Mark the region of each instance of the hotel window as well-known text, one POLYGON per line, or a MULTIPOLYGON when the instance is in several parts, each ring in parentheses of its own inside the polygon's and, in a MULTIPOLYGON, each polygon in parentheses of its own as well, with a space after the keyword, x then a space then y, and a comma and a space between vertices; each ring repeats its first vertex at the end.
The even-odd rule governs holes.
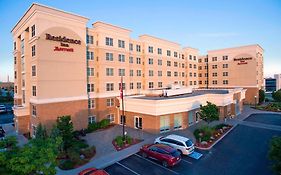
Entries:
POLYGON ((228 64, 223 64, 223 68, 228 68, 228 64))
POLYGON ((22 90, 22 101, 24 105, 25 103, 25 90, 22 90))
POLYGON ((114 91, 114 83, 106 83, 106 91, 114 91))
POLYGON ((133 44, 131 42, 129 45, 129 50, 132 51, 133 51, 133 44))
POLYGON ((189 64, 189 68, 192 68, 192 64, 189 64))
POLYGON ((198 76, 201 77, 202 77, 202 73, 199 73, 198 76))
POLYGON ((182 59, 184 59, 184 54, 182 54, 182 59))
POLYGON ((195 63, 193 66, 194 69, 197 69, 197 65, 195 63))
POLYGON ((137 76, 141 76, 141 70, 137 70, 137 76))
POLYGON ((158 48, 158 54, 161 55, 162 55, 162 49, 160 48, 158 48))
POLYGON ((193 76, 196 77, 197 75, 195 72, 193 76))
POLYGON ((141 58, 138 58, 137 56, 136 60, 136 64, 141 64, 141 58))
POLYGON ((141 89, 141 83, 139 82, 137 82, 137 89, 141 89))
POLYGON ((178 57, 178 53, 176 52, 174 52, 174 57, 178 57))
POLYGON ((223 60, 228 60, 228 56, 223 56, 223 60))
POLYGON ((36 66, 34 65, 32 65, 32 76, 36 76, 36 66))
POLYGON ((153 70, 149 70, 149 76, 154 76, 154 74, 153 70))
POLYGON ((162 71, 158 71, 158 76, 162 76, 162 71))
POLYGON ((14 86, 15 92, 17 95, 17 86, 14 86))
POLYGON ((89 51, 87 51, 87 59, 90 60, 94 60, 94 53, 89 51))
POLYGON ((108 98, 106 101, 107 107, 111 107, 114 106, 114 98, 108 98))
POLYGON ((152 46, 148 46, 148 51, 149 53, 153 53, 153 47, 152 46))
POLYGON ((34 49, 36 49, 34 44, 31 48, 32 52, 31 56, 32 55, 33 58, 35 55, 36 50, 34 49))
POLYGON ((171 56, 171 51, 169 50, 167 50, 167 56, 171 56))
POLYGON ((16 50, 16 42, 14 42, 14 50, 16 50))
POLYGON ((109 61, 113 61, 113 53, 106 53, 106 60, 109 61))
POLYGON ((88 124, 96 123, 96 116, 89 116, 88 119, 88 124))
POLYGON ((212 57, 212 61, 217 61, 217 57, 212 57))
POLYGON ((113 38, 106 37, 105 40, 106 38, 105 44, 108 46, 113 46, 113 38))
POLYGON ((36 86, 32 86, 32 96, 36 96, 36 86))
POLYGON ((35 26, 34 24, 31 28, 31 37, 34 37, 35 35, 35 26))
POLYGON ((202 70, 202 66, 199 66, 198 69, 201 70, 202 70))
POLYGON ((212 73, 213 78, 214 77, 217 77, 218 73, 217 75, 217 72, 216 72, 212 73))
POLYGON ((88 102, 88 108, 90 109, 94 109, 95 107, 95 99, 89 99, 88 102))
POLYGON ((200 86, 202 83, 201 79, 199 82, 200 86))
POLYGON ((198 59, 198 62, 201 63, 202 61, 202 59, 198 59))
POLYGON ((35 105, 32 105, 32 116, 36 117, 37 116, 37 112, 36 107, 35 105))
POLYGON ((186 67, 185 66, 185 64, 182 64, 182 68, 186 67))
POLYGON ((212 83, 212 84, 216 85, 217 84, 217 80, 213 80, 212 83))
POLYGON ((189 84, 192 85, 192 81, 190 81, 189 84))
MULTIPOLYGON (((122 89, 125 90, 125 86, 126 87, 124 82, 123 84, 122 82, 122 89)), ((120 82, 119 85, 119 89, 120 91, 121 84, 120 82)))
POLYGON ((192 55, 189 55, 189 60, 192 60, 192 55))
POLYGON ((174 67, 178 67, 178 62, 174 62, 174 67))
POLYGON ((14 71, 14 79, 17 79, 17 71, 14 71))
POLYGON ((130 71, 130 76, 132 77, 133 76, 133 72, 135 71, 131 70, 130 71))
POLYGON ((206 80, 203 82, 206 84, 208 84, 208 81, 206 80))
POLYGON ((115 120, 114 114, 111 114, 107 115, 107 119, 111 122, 109 123, 113 123, 115 120))
POLYGON ((171 61, 167 61, 167 66, 171 66, 171 61))
POLYGON ((223 80, 223 84, 228 84, 228 80, 223 80))
POLYGON ((158 65, 162 65, 162 60, 158 59, 158 65))
POLYGON ((197 81, 194 81, 194 85, 197 85, 197 81))
POLYGON ((149 82, 149 89, 150 89, 154 87, 154 83, 153 82, 149 82))
POLYGON ((118 47, 121 48, 125 48, 125 41, 123 40, 118 40, 118 47))
POLYGON ((217 65, 212 65, 212 69, 217 69, 217 65))
POLYGON ((193 60, 196 61, 197 57, 196 59, 196 56, 193 56, 193 60))
POLYGON ((174 72, 174 76, 177 77, 178 76, 178 72, 174 72))
POLYGON ((208 73, 205 73, 205 77, 208 77, 208 73))
POLYGON ((134 85, 131 81, 130 85, 130 89, 134 89, 134 88, 133 84, 134 85))
POLYGON ((190 72, 189 75, 189 77, 192 77, 192 72, 190 72))
POLYGON ((167 71, 167 76, 170 77, 171 77, 171 71, 167 71))
POLYGON ((136 45, 136 50, 137 52, 141 52, 141 46, 140 45, 136 45))
POLYGON ((205 57, 204 62, 208 62, 208 58, 206 58, 205 57))
POLYGON ((106 68, 106 76, 114 76, 114 69, 112 68, 106 68))
POLYGON ((87 44, 93 44, 94 41, 92 40, 94 40, 92 35, 88 35, 87 34, 86 39, 87 44))
POLYGON ((158 82, 158 88, 162 88, 163 84, 162 82, 158 82))
POLYGON ((25 79, 22 79, 22 87, 25 87, 25 79))
POLYGON ((182 77, 186 76, 185 75, 185 72, 182 72, 182 77))
POLYGON ((204 69, 207 69, 208 68, 207 64, 205 67, 204 65, 204 69))
POLYGON ((125 55, 121 54, 119 54, 118 59, 119 62, 125 62, 125 55))
POLYGON ((223 72, 223 76, 228 76, 228 72, 223 72))
POLYGON ((21 42, 21 54, 24 54, 24 39, 22 39, 21 42))
POLYGON ((149 57, 148 64, 152 65, 153 64, 153 60, 154 59, 150 58, 149 57))
POLYGON ((94 92, 94 84, 87 84, 87 92, 94 92))
POLYGON ((129 63, 133 63, 133 57, 130 56, 129 59, 129 63))
POLYGON ((183 80, 182 83, 183 87, 185 84, 185 82, 183 80))
POLYGON ((119 72, 119 76, 125 76, 125 69, 120 69, 118 70, 119 72))
POLYGON ((87 71, 87 75, 90 76, 94 76, 94 68, 89 68, 88 66, 87 71))

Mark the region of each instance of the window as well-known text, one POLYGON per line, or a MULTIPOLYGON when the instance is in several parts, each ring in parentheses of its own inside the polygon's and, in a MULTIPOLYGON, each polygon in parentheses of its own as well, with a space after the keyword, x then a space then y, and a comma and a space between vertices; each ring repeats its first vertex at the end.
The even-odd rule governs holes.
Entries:
POLYGON ((36 106, 34 105, 32 105, 32 116, 36 117, 37 113, 36 106))
POLYGON ((200 66, 199 65, 198 70, 202 70, 202 66, 200 66))
POLYGON ((218 84, 217 83, 217 80, 213 80, 212 83, 214 85, 218 84))
POLYGON ((125 48, 125 41, 123 40, 118 40, 118 47, 121 48, 125 48))
POLYGON ((133 63, 133 57, 130 56, 129 59, 129 63, 133 63))
POLYGON ((174 67, 178 67, 178 62, 174 62, 174 67))
POLYGON ((89 51, 87 51, 87 59, 90 60, 94 60, 94 53, 89 51))
POLYGON ((205 77, 208 77, 208 73, 205 73, 205 77))
POLYGON ((137 82, 137 89, 141 89, 141 82, 137 82))
POLYGON ((35 55, 35 46, 34 44, 31 48, 32 52, 32 54, 31 54, 33 58, 35 55))
POLYGON ((135 71, 131 70, 130 71, 130 76, 132 77, 133 76, 133 72, 135 71))
POLYGON ((21 54, 24 54, 24 39, 22 39, 21 42, 21 54))
POLYGON ((15 93, 17 93, 17 86, 15 86, 14 89, 15 89, 15 93))
POLYGON ((137 57, 136 59, 136 63, 139 64, 141 64, 141 58, 137 57))
POLYGON ((88 119, 88 124, 96 123, 96 116, 89 116, 88 119))
POLYGON ((36 86, 32 86, 32 96, 36 96, 36 86))
POLYGON ((149 53, 153 53, 153 47, 152 46, 148 46, 148 51, 149 53))
POLYGON ((189 55, 189 60, 192 60, 192 55, 189 55))
POLYGON ((182 72, 182 77, 185 77, 185 72, 182 72))
POLYGON ((119 54, 118 59, 119 62, 125 62, 125 55, 121 54, 119 54))
POLYGON ((189 85, 192 85, 192 81, 188 82, 191 84, 189 85))
POLYGON ((16 50, 16 42, 14 42, 14 50, 16 50))
POLYGON ((31 37, 34 37, 35 35, 35 25, 32 25, 31 30, 31 37))
POLYGON ((206 65, 205 64, 204 69, 207 69, 208 67, 208 65, 206 65))
POLYGON ((218 73, 217 75, 217 72, 216 72, 212 73, 213 78, 214 77, 217 77, 218 73))
POLYGON ((113 61, 113 53, 106 53, 106 60, 109 61, 113 61))
POLYGON ((113 38, 106 37, 106 45, 109 46, 113 46, 113 38))
POLYGON ((86 39, 87 44, 93 44, 94 42, 93 36, 92 35, 88 35, 87 34, 86 39))
POLYGON ((154 76, 154 74, 153 70, 149 70, 149 76, 154 76))
POLYGON ((177 77, 178 76, 178 72, 174 72, 174 76, 177 77))
POLYGON ((14 58, 14 64, 18 63, 17 62, 17 58, 15 56, 14 58))
POLYGON ((200 79, 199 84, 202 85, 202 81, 200 79))
POLYGON ((217 57, 212 57, 212 61, 217 61, 217 57))
POLYGON ((131 81, 130 85, 130 89, 134 89, 134 88, 133 84, 134 85, 131 81))
POLYGON ((114 99, 112 98, 110 98, 106 100, 107 106, 107 107, 111 107, 114 106, 114 99))
POLYGON ((158 48, 158 54, 161 55, 162 55, 162 49, 160 48, 158 48))
POLYGON ((202 59, 198 59, 198 62, 201 63, 202 61, 202 59))
POLYGON ((107 115, 107 119, 111 122, 109 123, 113 123, 115 120, 114 114, 111 114, 107 115))
POLYGON ((171 66, 171 61, 167 61, 167 66, 171 66))
POLYGON ((134 121, 135 125, 134 123, 135 128, 140 129, 142 129, 142 118, 140 117, 136 117, 135 116, 134 121))
POLYGON ((208 58, 206 58, 205 57, 204 62, 208 62, 208 58))
POLYGON ((228 60, 228 56, 223 56, 223 60, 228 60))
POLYGON ((89 99, 88 102, 88 108, 90 109, 94 109, 95 107, 95 99, 89 99))
POLYGON ((158 71, 158 76, 162 76, 162 71, 158 71))
POLYGON ((120 115, 120 124, 124 125, 123 124, 123 122, 125 126, 126 122, 126 117, 122 115, 120 115))
POLYGON ((198 75, 195 73, 192 75, 195 77, 198 75))
POLYGON ((137 70, 137 76, 141 76, 141 70, 137 70))
POLYGON ((94 92, 94 84, 87 84, 87 91, 90 92, 94 92))
POLYGON ((206 84, 208 84, 208 81, 206 80, 203 82, 206 84))
POLYGON ((226 84, 224 85, 228 84, 228 80, 223 80, 223 84, 226 84))
POLYGON ((217 65, 212 65, 213 70, 214 69, 217 69, 217 65))
POLYGON ((114 76, 114 69, 112 68, 106 68, 106 76, 114 76))
POLYGON ((24 105, 25 103, 25 90, 22 90, 22 101, 24 105))
MULTIPOLYGON (((122 89, 125 90, 125 86, 126 87, 124 82, 123 84, 122 82, 122 89)), ((120 91, 121 84, 120 82, 119 85, 119 89, 120 91)))
POLYGON ((163 132, 171 130, 170 129, 170 117, 168 116, 160 116, 160 132, 163 132))
POLYGON ((141 52, 141 46, 140 45, 136 45, 136 50, 137 52, 141 52))
POLYGON ((153 65, 153 60, 154 59, 150 58, 149 57, 148 64, 153 65))
POLYGON ((223 76, 228 76, 228 72, 223 72, 223 76))
POLYGON ((119 72, 119 76, 125 76, 125 69, 120 69, 118 70, 119 72))
POLYGON ((106 91, 114 91, 114 83, 106 83, 106 91))
POLYGON ((171 77, 171 71, 167 71, 167 76, 170 77, 171 77))
POLYGON ((149 82, 149 87, 150 89, 153 88, 154 83, 153 82, 149 82))
POLYGON ((163 84, 162 82, 158 82, 158 88, 162 88, 163 84))
POLYGON ((193 60, 196 61, 196 56, 193 56, 193 60))
POLYGON ((193 66, 194 69, 197 69, 197 65, 195 63, 193 66))
POLYGON ((189 68, 192 68, 192 64, 189 64, 189 68))
POLYGON ((94 68, 89 68, 88 66, 87 71, 87 75, 90 76, 94 76, 94 68))
POLYGON ((174 52, 174 57, 178 57, 178 53, 176 52, 174 52))
POLYGON ((182 63, 182 68, 185 68, 185 64, 182 63))
POLYGON ((202 77, 202 73, 199 73, 198 76, 201 77, 202 77))
POLYGON ((32 65, 32 76, 36 76, 36 66, 34 65, 32 65))
POLYGON ((167 50, 167 56, 171 56, 171 51, 169 50, 167 50))
POLYGON ((129 50, 132 51, 133 51, 133 44, 131 43, 129 43, 129 50))
POLYGON ((223 64, 223 68, 228 68, 228 64, 223 64))
POLYGON ((189 77, 192 77, 192 72, 190 72, 189 75, 189 77))
POLYGON ((162 60, 158 59, 158 65, 162 65, 162 60))

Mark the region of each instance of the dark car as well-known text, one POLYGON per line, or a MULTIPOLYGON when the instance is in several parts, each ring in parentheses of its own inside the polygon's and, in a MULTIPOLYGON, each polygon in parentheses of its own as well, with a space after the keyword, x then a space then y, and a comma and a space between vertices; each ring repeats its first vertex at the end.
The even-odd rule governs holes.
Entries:
POLYGON ((7 109, 5 105, 0 105, 0 113, 6 113, 7 111, 7 109))
POLYGON ((95 168, 88 168, 84 170, 79 173, 78 175, 109 175, 106 171, 97 169, 95 168))
POLYGON ((181 156, 180 152, 173 148, 167 145, 161 144, 152 144, 148 145, 145 145, 141 147, 140 152, 141 154, 144 158, 149 157, 158 161, 161 162, 164 167, 171 167, 177 164, 181 161, 181 156))

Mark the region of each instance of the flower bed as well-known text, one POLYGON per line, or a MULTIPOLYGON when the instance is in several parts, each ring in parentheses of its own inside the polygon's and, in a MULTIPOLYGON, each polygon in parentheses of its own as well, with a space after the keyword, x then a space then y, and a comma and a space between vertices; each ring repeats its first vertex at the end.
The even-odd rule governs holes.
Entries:
POLYGON ((142 140, 130 137, 131 136, 125 136, 125 140, 124 142, 122 136, 117 136, 112 142, 113 145, 117 151, 120 151, 133 145, 141 142, 142 140))
POLYGON ((281 103, 279 102, 273 102, 275 103, 271 103, 265 106, 260 106, 252 107, 255 109, 268 111, 277 112, 281 112, 281 103))
POLYGON ((199 148, 200 149, 208 149, 219 139, 233 127, 230 125, 224 124, 220 124, 215 126, 214 127, 204 126, 201 128, 197 129, 194 131, 194 135, 196 139, 195 147, 199 148))

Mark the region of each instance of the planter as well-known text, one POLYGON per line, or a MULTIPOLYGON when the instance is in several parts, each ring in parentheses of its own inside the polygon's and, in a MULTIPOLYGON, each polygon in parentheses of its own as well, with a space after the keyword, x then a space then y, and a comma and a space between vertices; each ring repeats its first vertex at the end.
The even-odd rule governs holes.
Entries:
POLYGON ((124 145, 123 143, 123 146, 119 146, 115 140, 112 141, 113 146, 114 146, 117 151, 120 151, 129 147, 136 144, 141 142, 143 140, 132 138, 132 140, 131 144, 128 144, 127 141, 124 145))

